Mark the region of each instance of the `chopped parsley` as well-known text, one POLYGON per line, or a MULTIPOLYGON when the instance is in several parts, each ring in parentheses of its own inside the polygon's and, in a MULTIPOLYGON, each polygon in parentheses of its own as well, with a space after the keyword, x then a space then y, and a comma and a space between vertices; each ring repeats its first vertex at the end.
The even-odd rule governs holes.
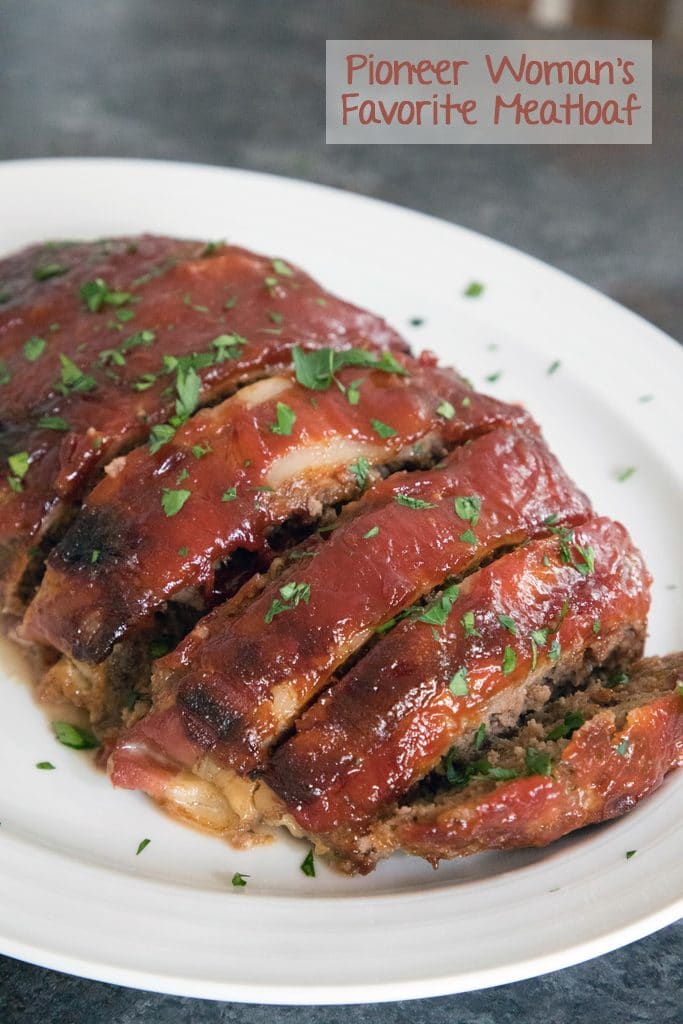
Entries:
POLYGON ((636 467, 630 466, 617 473, 616 479, 620 482, 624 482, 636 473, 636 467))
POLYGON ((271 265, 275 274, 280 276, 293 277, 295 272, 283 260, 276 258, 271 261, 271 265))
POLYGON ((392 427, 376 419, 371 419, 371 425, 373 429, 381 438, 386 439, 397 435, 398 432, 392 427))
POLYGON ((164 488, 161 503, 164 511, 167 517, 173 517, 182 509, 192 492, 185 489, 168 489, 164 488))
POLYGON ((477 545, 477 539, 472 530, 468 529, 461 534, 459 538, 462 542, 471 545, 477 545))
POLYGON ((101 277, 87 282, 80 289, 80 295, 89 311, 94 313, 99 312, 104 305, 122 306, 132 298, 132 293, 123 291, 118 291, 110 289, 101 277))
POLYGON ((368 479, 370 467, 367 459, 361 456, 360 456, 355 463, 351 463, 348 468, 354 476, 357 484, 362 491, 366 485, 368 479))
POLYGON ((247 879, 251 876, 237 872, 232 876, 231 883, 233 887, 247 887, 247 879))
POLYGON ((474 735, 473 744, 475 750, 480 750, 485 740, 486 736, 486 725, 482 722, 477 729, 474 735))
POLYGON ((625 856, 627 860, 631 859, 637 852, 637 850, 630 850, 626 852, 625 856))
POLYGON ((444 400, 438 405, 436 410, 437 414, 449 420, 454 418, 455 414, 455 410, 452 404, 448 400, 444 400))
POLYGON ((400 505, 415 510, 419 510, 431 508, 435 508, 436 505, 411 496, 399 493, 394 496, 394 501, 400 505))
POLYGON ((464 521, 469 522, 474 528, 479 520, 481 505, 481 498, 472 495, 470 496, 459 496, 454 499, 455 510, 458 517, 464 521))
POLYGON ((315 877, 316 873, 314 859, 313 850, 311 849, 301 864, 300 869, 305 876, 309 877, 315 877))
POLYGON ((374 526, 368 530, 364 535, 363 533, 363 539, 369 539, 374 537, 378 535, 379 531, 379 526, 374 526))
POLYGON ((556 740, 570 737, 573 733, 584 724, 585 720, 584 716, 579 712, 569 712, 564 716, 564 720, 553 728, 547 735, 548 740, 556 740))
POLYGON ((550 375, 554 374, 558 370, 561 365, 560 360, 556 360, 551 363, 547 370, 547 374, 550 375))
POLYGON ((502 670, 504 675, 507 675, 513 672, 517 663, 517 656, 515 650, 509 646, 505 646, 504 657, 502 665, 502 670))
POLYGON ((42 338, 33 336, 23 345, 23 354, 27 361, 31 363, 36 362, 44 352, 47 346, 47 342, 42 338))
POLYGON ((630 747, 629 739, 625 738, 615 747, 616 753, 621 756, 626 756, 630 747))
POLYGON ((470 298, 475 298, 481 296, 485 290, 485 286, 483 283, 476 281, 471 281, 463 291, 463 296, 470 298))
POLYGON ((443 626, 445 623, 459 594, 459 587, 456 585, 451 585, 443 591, 433 603, 423 612, 418 616, 417 621, 426 623, 433 626, 443 626))
POLYGON ((292 610, 301 602, 308 605, 310 598, 310 584, 302 582, 298 583, 291 581, 279 589, 280 598, 274 599, 264 618, 265 624, 270 624, 274 617, 284 612, 292 610))
MULTIPOLYGON (((350 382, 346 390, 346 398, 350 405, 357 405, 360 400, 360 388, 363 382, 362 378, 350 382)), ((310 402, 314 402, 313 398, 310 402)))
POLYGON ((490 383, 494 383, 499 380, 502 375, 502 371, 496 371, 485 376, 485 380, 490 383))
POLYGON ((551 775, 551 759, 549 754, 529 746, 525 752, 525 764, 528 775, 536 775, 547 776, 551 775))
POLYGON ((448 687, 451 693, 455 696, 466 696, 469 692, 467 677, 467 670, 465 667, 461 667, 452 677, 448 687))
POLYGON ((470 610, 464 614, 460 620, 465 632, 465 637, 479 637, 482 635, 475 629, 475 618, 474 611, 470 610))
POLYGON ((410 318, 408 322, 410 326, 414 327, 418 327, 423 326, 425 322, 424 318, 415 316, 410 318))
MULTIPOLYGON (((347 366, 357 366, 380 370, 387 373, 395 373, 403 376, 407 375, 407 371, 391 353, 383 352, 378 356, 363 349, 353 348, 341 351, 336 351, 330 348, 322 348, 306 352, 298 345, 293 347, 292 356, 296 379, 302 386, 315 390, 327 390, 336 379, 337 372, 347 366)), ((357 390, 360 382, 354 382, 357 390)), ((358 404, 355 400, 350 404, 358 404)))
POLYGON ((170 424, 165 423, 154 425, 151 429, 149 437, 149 449, 151 453, 156 453, 159 449, 173 438, 176 431, 170 424))
POLYGON ((58 391, 65 395, 71 392, 88 392, 92 390, 96 387, 96 382, 93 377, 83 372, 70 358, 61 353, 59 357, 61 366, 60 376, 60 380, 56 386, 58 391))
POLYGON ((136 856, 140 855, 146 848, 150 844, 151 840, 148 838, 144 838, 139 844, 136 851, 136 856))
POLYGON ((222 334, 215 338, 211 343, 212 347, 216 349, 215 360, 216 363, 221 363, 229 359, 237 359, 241 355, 243 347, 248 344, 247 339, 236 333, 222 334))
POLYGON ((74 749, 93 749, 99 746, 99 742, 90 732, 70 723, 62 721, 56 721, 52 723, 55 736, 60 743, 74 749))
POLYGON ((224 491, 221 497, 221 502, 229 502, 234 501, 237 497, 237 486, 231 486, 224 491))
POLYGON ((48 761, 42 761, 35 764, 35 768, 42 770, 55 770, 55 765, 48 761))
POLYGON ((592 631, 595 636, 599 635, 601 628, 601 619, 595 619, 592 626, 592 631))
POLYGON ((178 550, 178 555, 182 557, 186 557, 188 555, 189 551, 188 547, 186 546, 181 546, 178 550))
POLYGON ((515 620, 511 616, 504 614, 498 614, 498 620, 500 625, 513 635, 517 636, 517 626, 515 620))
POLYGON ((91 552, 91 564, 95 564, 99 560, 101 553, 100 549, 93 549, 91 552))
POLYGON ((206 442, 203 444, 197 443, 191 447, 191 451, 193 456, 198 460, 209 454, 212 450, 210 443, 206 442))
POLYGON ((14 477, 20 481, 24 478, 29 468, 29 457, 28 452, 22 451, 9 456, 7 460, 10 470, 14 477))
POLYGON ((63 431, 68 431, 70 427, 69 423, 64 418, 57 416, 43 416, 38 421, 38 426, 47 429, 63 431))
POLYGON ((287 405, 281 402, 277 402, 276 407, 276 412, 277 422, 269 424, 269 428, 272 433, 283 436, 290 436, 292 432, 292 428, 297 418, 293 410, 287 405))
POLYGON ((47 279, 65 274, 69 268, 62 264, 54 262, 36 266, 33 271, 33 276, 36 281, 42 281, 47 279))

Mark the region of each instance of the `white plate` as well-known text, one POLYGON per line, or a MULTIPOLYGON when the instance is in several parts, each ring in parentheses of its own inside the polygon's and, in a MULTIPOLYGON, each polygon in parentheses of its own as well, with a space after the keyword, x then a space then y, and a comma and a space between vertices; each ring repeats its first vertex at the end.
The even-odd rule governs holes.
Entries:
MULTIPOLYGON (((35 707, 16 654, 3 653, 0 831, 0 949, 8 954, 79 975, 173 993, 246 1001, 288 1003, 373 1001, 436 995, 503 983, 567 966, 630 942, 676 919, 683 911, 683 861, 677 836, 683 808, 683 772, 625 819, 582 833, 540 852, 481 856, 433 870, 420 861, 397 856, 366 879, 348 880, 320 867, 314 880, 298 870, 307 847, 288 839, 242 854, 169 821, 140 795, 114 791, 83 755, 56 744, 44 715, 35 707), (246 889, 233 889, 229 881, 236 870, 250 875, 246 889), (55 772, 37 771, 33 765, 44 758, 56 764, 55 772), (138 842, 147 836, 152 843, 137 857, 138 842)), ((313 185, 240 171, 136 161, 43 161, 0 164, 0 249, 6 252, 34 240, 154 231, 210 239, 224 238, 297 261, 333 290, 384 315, 417 346, 429 346, 498 396, 523 400, 543 425, 549 441, 601 511, 624 520, 643 549, 655 578, 649 650, 661 652, 683 647, 681 590, 667 589, 681 582, 681 349, 654 327, 564 275, 498 243, 420 214, 313 185), (481 298, 465 298, 462 291, 472 279, 486 284, 481 298), (615 475, 629 465, 638 471, 622 484, 615 475), (424 317, 424 326, 409 327, 412 317, 424 317), (550 376, 546 370, 558 358, 562 365, 550 376), (493 384, 485 377, 503 371, 493 384)))

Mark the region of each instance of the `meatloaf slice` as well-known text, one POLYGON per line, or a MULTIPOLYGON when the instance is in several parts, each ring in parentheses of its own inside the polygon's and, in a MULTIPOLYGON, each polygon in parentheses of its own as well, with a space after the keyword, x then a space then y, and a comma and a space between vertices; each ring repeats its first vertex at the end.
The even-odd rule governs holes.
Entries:
POLYGON ((438 864, 439 860, 469 855, 483 850, 542 847, 574 830, 622 815, 659 787, 668 772, 683 762, 683 651, 663 658, 648 658, 633 666, 629 673, 597 674, 586 690, 563 696, 526 718, 517 729, 504 735, 486 737, 478 750, 465 759, 448 759, 434 784, 438 795, 420 794, 402 804, 393 815, 374 829, 371 841, 374 857, 385 856, 399 848, 438 864))

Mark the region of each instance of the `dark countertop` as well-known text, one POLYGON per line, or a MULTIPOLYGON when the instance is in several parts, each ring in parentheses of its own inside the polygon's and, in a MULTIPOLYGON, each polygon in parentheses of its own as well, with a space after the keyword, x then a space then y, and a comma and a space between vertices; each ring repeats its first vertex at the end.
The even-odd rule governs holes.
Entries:
MULTIPOLYGON (((681 51, 671 44, 655 46, 655 141, 653 147, 493 146, 326 146, 324 140, 324 38, 500 38, 544 35, 516 21, 501 22, 444 0, 192 0, 59 0, 6 0, 0 9, 0 158, 70 155, 153 157, 230 165, 304 178, 376 196, 440 216, 515 245, 591 283, 681 339, 683 335, 683 267, 680 244, 683 203, 680 116, 683 94, 681 51)), ((0 1021, 4 1024, 80 1024, 84 1022, 179 1024, 282 1020, 391 1024, 402 1020, 546 1024, 681 1021, 680 997, 683 921, 629 947, 592 962, 545 977, 487 991, 425 1001, 345 1008, 272 1008, 210 1003, 148 994, 80 980, 0 958, 0 1021)))

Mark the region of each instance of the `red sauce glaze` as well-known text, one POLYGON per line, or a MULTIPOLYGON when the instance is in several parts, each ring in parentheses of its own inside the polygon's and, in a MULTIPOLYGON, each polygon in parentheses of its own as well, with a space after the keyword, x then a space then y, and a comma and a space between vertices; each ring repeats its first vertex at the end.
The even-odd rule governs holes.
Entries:
POLYGON ((352 405, 336 385, 319 392, 298 385, 291 375, 251 386, 214 408, 200 411, 154 454, 146 447, 136 449, 92 490, 78 518, 48 559, 46 576, 26 615, 23 632, 26 639, 50 644, 80 660, 101 661, 111 650, 113 643, 147 621, 158 606, 187 587, 202 588, 206 606, 210 606, 216 565, 237 549, 258 553, 264 565, 272 555, 266 531, 291 517, 308 518, 310 502, 336 502, 359 493, 357 477, 351 468, 361 455, 371 466, 412 459, 411 448, 427 437, 441 449, 481 434, 497 424, 529 423, 524 411, 471 391, 453 371, 401 357, 409 375, 349 367, 336 376, 344 386, 356 381, 360 400, 352 405), (161 503, 165 489, 191 492, 179 513, 167 516, 161 503), (275 433, 278 403, 284 403, 296 416, 289 435, 275 433), (373 418, 392 427, 393 435, 383 438, 372 425, 373 418), (450 419, 438 414, 437 409, 446 400, 457 410, 450 419), (258 489, 274 483, 272 492, 258 489))
POLYGON ((221 245, 206 256, 204 244, 151 237, 66 246, 36 247, 0 262, 0 291, 11 296, 0 308, 0 419, 3 425, 0 454, 3 464, 10 455, 26 451, 31 462, 20 491, 12 490, 4 473, 0 479, 0 545, 40 536, 59 504, 77 499, 109 458, 146 438, 150 425, 165 421, 174 408, 174 372, 164 372, 164 357, 218 352, 211 342, 220 335, 235 334, 245 341, 231 350, 235 356, 198 369, 201 379, 200 405, 216 399, 245 381, 289 364, 291 345, 345 347, 357 345, 405 350, 405 344, 384 321, 332 296, 301 271, 234 246, 221 245), (99 311, 90 311, 78 293, 83 284, 100 278, 111 292, 131 294, 127 301, 103 302, 99 311), (70 387, 60 394, 61 355, 68 357, 95 385, 86 389, 70 387), (32 338, 43 339, 43 352, 32 362, 27 358, 23 347, 32 338), (66 268, 64 273, 41 280, 34 279, 34 269, 51 265, 66 268), (39 426, 42 417, 59 417, 68 424, 68 431, 39 426), (153 341, 126 347, 127 340, 143 331, 153 332, 153 341), (110 353, 123 347, 124 360, 110 353))
MULTIPOLYGON (((589 514, 588 500, 576 490, 538 436, 499 429, 452 453, 443 468, 424 473, 399 473, 380 483, 351 509, 334 532, 304 545, 316 555, 296 562, 268 585, 240 616, 233 616, 231 603, 220 607, 204 619, 186 641, 156 665, 154 684, 158 706, 165 708, 175 701, 197 751, 244 774, 263 766, 268 749, 340 666, 378 627, 447 578, 461 574, 501 547, 522 542, 535 533, 547 531, 543 521, 553 514, 572 524, 589 514), (267 621, 268 613, 288 582, 308 585, 309 599, 267 621), (475 527, 477 544, 462 536, 471 525, 457 516, 453 498, 474 495, 482 500, 475 527), (416 509, 399 503, 394 498, 406 495, 434 506, 416 509)), ((145 732, 145 722, 138 727, 137 736, 145 732)))
POLYGON ((419 621, 404 621, 371 650, 350 673, 297 721, 296 734, 275 752, 265 777, 299 824, 308 831, 324 835, 345 824, 367 819, 384 804, 401 796, 430 771, 466 731, 475 729, 495 699, 524 685, 533 669, 532 630, 551 628, 546 644, 538 647, 536 674, 540 678, 551 669, 551 640, 558 641, 563 665, 580 664, 585 651, 592 647, 597 663, 609 653, 615 635, 620 635, 625 624, 644 625, 649 605, 649 575, 623 527, 606 519, 596 519, 574 530, 570 556, 582 563, 576 544, 594 551, 594 570, 583 576, 572 563, 564 564, 558 537, 535 541, 486 567, 464 581, 445 625, 437 630, 419 621), (452 677, 466 668, 468 694, 455 697, 448 688, 452 677), (516 636, 499 621, 501 613, 515 620, 516 636), (476 635, 468 635, 462 619, 471 613, 476 635), (601 625, 597 638, 593 625, 599 618, 601 625))
MULTIPOLYGON (((455 794, 414 819, 404 815, 389 825, 397 846, 437 863, 439 859, 460 856, 484 850, 546 845, 575 829, 619 816, 658 787, 669 770, 683 762, 683 698, 674 692, 655 697, 629 713, 624 729, 616 729, 613 710, 602 711, 576 731, 552 770, 552 777, 531 776, 497 784, 493 790, 477 797, 455 794)), ((679 671, 672 667, 672 687, 683 668, 678 657, 679 671)))

